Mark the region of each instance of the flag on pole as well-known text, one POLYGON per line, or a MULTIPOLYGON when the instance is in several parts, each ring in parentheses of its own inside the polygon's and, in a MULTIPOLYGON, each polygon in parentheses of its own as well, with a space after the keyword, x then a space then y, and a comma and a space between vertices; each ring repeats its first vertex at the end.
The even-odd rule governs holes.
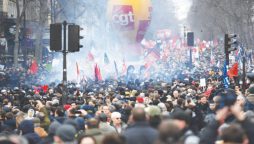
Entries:
POLYGON ((101 75, 99 66, 96 64, 95 67, 95 81, 101 81, 102 80, 102 76, 101 75))
POLYGON ((80 74, 80 72, 79 67, 77 61, 76 64, 76 72, 78 77, 80 74))
POLYGON ((230 78, 232 78, 238 76, 238 63, 237 62, 229 69, 228 73, 227 73, 230 78))
POLYGON ((94 61, 94 57, 92 53, 90 52, 92 51, 89 51, 88 56, 87 56, 89 61, 94 61))
POLYGON ((227 73, 227 68, 226 61, 223 68, 223 75, 222 75, 224 87, 227 88, 229 88, 230 83, 229 80, 227 73))
POLYGON ((49 73, 52 69, 52 63, 49 63, 45 65, 45 68, 49 73))
POLYGON ((31 74, 36 74, 38 71, 38 65, 35 59, 32 61, 32 63, 29 69, 31 74))
POLYGON ((218 67, 220 67, 220 61, 218 61, 216 65, 218 67))
POLYGON ((127 67, 125 61, 125 59, 123 59, 123 63, 122 72, 124 75, 127 71, 127 67))
POLYGON ((109 59, 106 53, 104 53, 104 62, 105 64, 109 64, 109 59))
POLYGON ((114 61, 115 71, 118 78, 118 73, 119 75, 117 65, 115 59, 114 61))
POLYGON ((215 64, 215 59, 213 54, 213 50, 211 48, 210 60, 210 64, 213 65, 215 64))

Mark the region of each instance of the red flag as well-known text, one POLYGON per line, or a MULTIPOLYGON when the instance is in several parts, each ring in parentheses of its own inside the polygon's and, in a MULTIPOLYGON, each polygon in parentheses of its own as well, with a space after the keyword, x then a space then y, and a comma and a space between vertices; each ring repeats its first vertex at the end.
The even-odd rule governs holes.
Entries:
POLYGON ((95 80, 97 81, 101 81, 102 80, 102 76, 101 75, 100 70, 97 64, 95 66, 95 80))
POLYGON ((122 72, 124 75, 127 71, 127 67, 125 63, 125 59, 123 59, 123 63, 122 72))
POLYGON ((32 61, 32 63, 29 69, 31 74, 36 74, 38 70, 38 65, 35 59, 32 61))
POLYGON ((229 69, 228 74, 229 77, 232 78, 236 76, 238 76, 238 63, 237 62, 229 69))
POLYGON ((80 73, 78 63, 76 61, 76 69, 77 75, 78 77, 80 73))
POLYGON ((41 87, 44 93, 45 92, 46 93, 47 92, 49 87, 47 86, 49 85, 44 85, 41 87))
POLYGON ((89 51, 88 56, 88 60, 90 61, 94 61, 94 57, 92 53, 90 52, 92 51, 89 51))

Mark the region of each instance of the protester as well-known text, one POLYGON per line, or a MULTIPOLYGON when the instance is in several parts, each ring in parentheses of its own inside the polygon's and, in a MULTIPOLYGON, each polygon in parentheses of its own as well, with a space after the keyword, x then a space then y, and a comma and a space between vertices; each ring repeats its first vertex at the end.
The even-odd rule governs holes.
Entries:
MULTIPOLYGON (((68 82, 65 85, 61 83, 52 83, 46 86, 43 82, 44 77, 40 79, 41 68, 38 69, 38 74, 32 75, 27 73, 24 68, 8 68, 4 69, 4 75, 0 73, 0 137, 2 137, 4 142, 17 143, 17 140, 24 142, 36 144, 58 143, 105 144, 165 144, 169 143, 176 144, 210 144, 222 142, 225 143, 239 143, 250 144, 254 143, 253 137, 254 131, 254 87, 246 84, 247 90, 245 94, 240 85, 235 81, 231 80, 231 84, 227 85, 223 82, 224 77, 219 70, 222 67, 216 66, 208 67, 209 62, 206 58, 201 58, 201 63, 195 64, 191 70, 179 60, 172 60, 172 65, 168 65, 158 60, 158 66, 161 66, 168 70, 154 71, 151 74, 151 69, 146 71, 150 76, 140 78, 133 72, 129 78, 125 75, 114 78, 108 78, 104 80, 96 81, 91 79, 83 80, 82 83, 68 82), (200 79, 206 79, 205 86, 201 86, 200 79)), ((177 55, 177 50, 172 53, 177 55)))
POLYGON ((67 125, 62 125, 58 128, 57 128, 54 138, 54 142, 58 144, 63 144, 67 143, 71 144, 75 144, 75 140, 76 142, 75 138, 76 130, 72 125, 69 125, 65 124, 67 125))
POLYGON ((126 143, 129 144, 137 143, 142 144, 153 144, 156 140, 158 137, 158 131, 152 128, 148 123, 145 111, 143 108, 134 108, 132 112, 131 119, 131 126, 126 129, 127 130, 123 132, 123 135, 126 139, 126 143))

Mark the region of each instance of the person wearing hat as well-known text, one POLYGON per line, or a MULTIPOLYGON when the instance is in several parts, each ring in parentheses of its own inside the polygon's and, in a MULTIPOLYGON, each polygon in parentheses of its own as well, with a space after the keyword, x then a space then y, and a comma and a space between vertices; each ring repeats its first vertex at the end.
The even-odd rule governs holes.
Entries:
POLYGON ((74 144, 75 142, 76 129, 71 125, 67 124, 63 124, 65 125, 61 125, 58 129, 57 127, 56 133, 54 137, 54 142, 57 144, 64 144, 68 143, 70 144, 74 144))

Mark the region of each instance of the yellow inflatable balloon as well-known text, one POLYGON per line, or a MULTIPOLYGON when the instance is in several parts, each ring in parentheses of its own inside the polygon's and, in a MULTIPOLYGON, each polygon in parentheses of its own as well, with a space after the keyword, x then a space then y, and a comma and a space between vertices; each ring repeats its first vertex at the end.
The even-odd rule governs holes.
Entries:
POLYGON ((108 3, 107 10, 107 14, 112 28, 117 30, 119 32, 120 36, 127 37, 128 41, 129 42, 133 44, 136 43, 140 42, 142 40, 149 25, 151 17, 151 13, 152 9, 150 0, 109 0, 108 3))

